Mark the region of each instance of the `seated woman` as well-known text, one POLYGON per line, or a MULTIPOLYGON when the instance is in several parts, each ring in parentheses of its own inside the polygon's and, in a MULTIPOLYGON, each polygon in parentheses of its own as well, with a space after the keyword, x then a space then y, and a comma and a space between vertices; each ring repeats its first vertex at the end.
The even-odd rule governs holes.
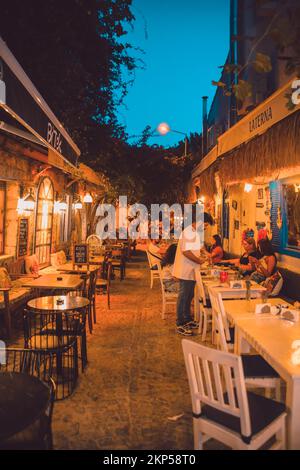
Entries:
POLYGON ((258 259, 262 258, 256 247, 256 244, 254 238, 247 238, 242 240, 242 245, 245 251, 240 258, 228 260, 228 264, 229 263, 233 264, 238 267, 240 271, 242 271, 243 275, 249 275, 255 270, 255 266, 251 263, 249 257, 258 259))
POLYGON ((178 292, 179 283, 177 279, 172 276, 172 272, 176 253, 177 245, 173 244, 168 247, 163 258, 161 263, 162 271, 162 276, 164 287, 165 292, 178 292))
POLYGON ((150 239, 147 249, 150 256, 152 260, 153 268, 153 269, 157 269, 157 263, 160 263, 162 259, 163 255, 162 257, 161 249, 159 246, 160 240, 154 239, 152 240, 150 239))
POLYGON ((219 235, 213 235, 211 239, 212 240, 212 244, 209 252, 206 251, 206 256, 211 260, 212 264, 220 262, 223 259, 224 255, 221 238, 219 235))
POLYGON ((269 293, 274 293, 276 286, 280 282, 282 286, 282 277, 277 267, 277 258, 274 252, 273 248, 269 239, 265 238, 258 241, 258 250, 261 255, 261 259, 257 259, 253 257, 249 256, 249 259, 255 269, 251 276, 251 280, 252 280, 260 284, 264 285, 269 293))

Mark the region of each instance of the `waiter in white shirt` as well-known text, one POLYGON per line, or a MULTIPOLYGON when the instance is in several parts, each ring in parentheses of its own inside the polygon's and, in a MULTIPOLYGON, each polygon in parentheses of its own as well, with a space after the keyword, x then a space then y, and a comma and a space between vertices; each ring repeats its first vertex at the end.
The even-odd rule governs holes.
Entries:
POLYGON ((204 213, 204 218, 203 222, 197 221, 196 210, 192 212, 192 223, 183 230, 178 244, 176 254, 173 270, 173 276, 179 279, 179 290, 177 302, 177 333, 187 336, 193 335, 193 329, 198 328, 198 324, 192 320, 190 311, 191 309, 191 302, 194 296, 195 280, 195 269, 205 261, 205 258, 200 257, 200 250, 202 247, 201 237, 198 230, 204 229, 209 225, 213 225, 213 219, 208 213, 204 213))

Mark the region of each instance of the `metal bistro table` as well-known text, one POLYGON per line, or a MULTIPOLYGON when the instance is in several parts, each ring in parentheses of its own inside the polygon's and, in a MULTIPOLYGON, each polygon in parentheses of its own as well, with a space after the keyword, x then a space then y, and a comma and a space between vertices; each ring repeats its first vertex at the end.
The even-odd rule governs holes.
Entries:
POLYGON ((0 439, 1 447, 5 445, 5 441, 18 433, 23 431, 42 417, 49 405, 51 398, 51 391, 49 387, 38 378, 24 373, 14 372, 0 372, 0 439))
MULTIPOLYGON (((75 342, 80 336, 81 344, 81 351, 82 369, 83 371, 87 363, 86 317, 87 310, 90 302, 87 298, 75 296, 46 296, 33 299, 28 302, 27 305, 31 313, 39 315, 42 319, 44 315, 47 321, 41 323, 46 323, 46 332, 49 331, 53 339, 52 344, 57 337, 56 354, 56 370, 52 372, 58 376, 54 378, 58 384, 63 384, 65 379, 68 380, 69 368, 73 369, 73 362, 69 363, 70 352, 67 353, 67 367, 64 361, 64 351, 66 344, 66 337, 71 344, 72 337, 76 337, 75 342)), ((75 377, 74 384, 77 378, 76 372, 77 358, 74 358, 75 377)), ((67 396, 69 395, 73 388, 67 386, 68 392, 67 396)), ((65 396, 65 391, 63 390, 63 399, 65 396)), ((75 354, 76 356, 77 347, 75 347, 75 354)), ((71 379, 74 378, 71 373, 71 379)))

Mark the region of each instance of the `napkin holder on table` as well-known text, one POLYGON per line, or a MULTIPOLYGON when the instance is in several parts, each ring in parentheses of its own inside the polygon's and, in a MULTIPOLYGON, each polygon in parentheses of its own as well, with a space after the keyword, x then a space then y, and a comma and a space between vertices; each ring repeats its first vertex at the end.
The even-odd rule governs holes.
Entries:
POLYGON ((212 277, 219 277, 221 271, 219 270, 221 269, 211 269, 210 274, 212 277))
POLYGON ((262 304, 257 304, 255 307, 255 314, 262 314, 271 313, 271 308, 273 306, 269 303, 260 303, 262 304))
POLYGON ((241 280, 233 280, 235 281, 230 281, 230 288, 235 289, 241 289, 245 288, 245 281, 241 280))
POLYGON ((280 316, 284 319, 287 320, 294 322, 298 322, 300 319, 300 314, 299 310, 291 309, 285 308, 287 309, 282 309, 280 316))

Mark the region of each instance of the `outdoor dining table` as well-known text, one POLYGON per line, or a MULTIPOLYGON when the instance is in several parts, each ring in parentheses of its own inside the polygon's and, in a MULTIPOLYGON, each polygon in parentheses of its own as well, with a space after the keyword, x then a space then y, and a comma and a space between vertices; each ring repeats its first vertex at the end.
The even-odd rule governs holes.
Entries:
MULTIPOLYGON (((64 330, 64 323, 63 319, 66 314, 74 315, 74 312, 80 312, 88 307, 90 303, 86 297, 63 295, 65 296, 49 296, 39 297, 28 301, 27 305, 30 310, 34 312, 43 312, 46 314, 51 313, 55 314, 55 334, 58 339, 58 343, 62 345, 64 344, 64 336, 66 333, 64 330)), ((58 376, 63 374, 62 356, 58 347, 57 356, 57 372, 58 376)))
MULTIPOLYGON (((293 360, 292 355, 295 351, 292 348, 293 341, 300 340, 300 322, 292 322, 288 320, 282 319, 279 315, 275 316, 270 313, 255 314, 255 310, 256 300, 246 301, 234 300, 236 301, 224 301, 225 310, 229 318, 235 325, 235 352, 240 353, 243 349, 243 344, 246 342, 251 346, 277 371, 280 376, 286 383, 287 388, 286 393, 286 403, 288 411, 288 428, 287 443, 289 449, 300 450, 300 361, 293 360)), ((279 298, 274 298, 267 301, 273 304, 290 305, 279 298)))
MULTIPOLYGON (((204 284, 208 292, 211 292, 213 294, 220 293, 223 299, 238 299, 245 298, 247 293, 246 287, 236 288, 230 287, 229 283, 221 283, 220 281, 210 280, 206 281, 203 279, 204 284)), ((266 292, 266 288, 256 283, 252 282, 251 281, 250 294, 251 297, 260 297, 266 292)))
POLYGON ((46 411, 51 398, 51 392, 49 387, 38 378, 25 373, 13 372, 0 372, 0 442, 5 441, 19 432, 23 431, 38 420, 46 411))
POLYGON ((80 275, 68 274, 61 274, 58 273, 54 274, 45 274, 33 279, 28 279, 23 282, 23 287, 28 287, 39 290, 52 290, 73 291, 79 289, 82 285, 84 281, 80 275))
POLYGON ((57 269, 59 271, 75 274, 83 274, 92 273, 96 272, 99 268, 100 266, 95 264, 87 265, 88 264, 79 265, 75 265, 71 262, 69 262, 59 266, 57 269))

